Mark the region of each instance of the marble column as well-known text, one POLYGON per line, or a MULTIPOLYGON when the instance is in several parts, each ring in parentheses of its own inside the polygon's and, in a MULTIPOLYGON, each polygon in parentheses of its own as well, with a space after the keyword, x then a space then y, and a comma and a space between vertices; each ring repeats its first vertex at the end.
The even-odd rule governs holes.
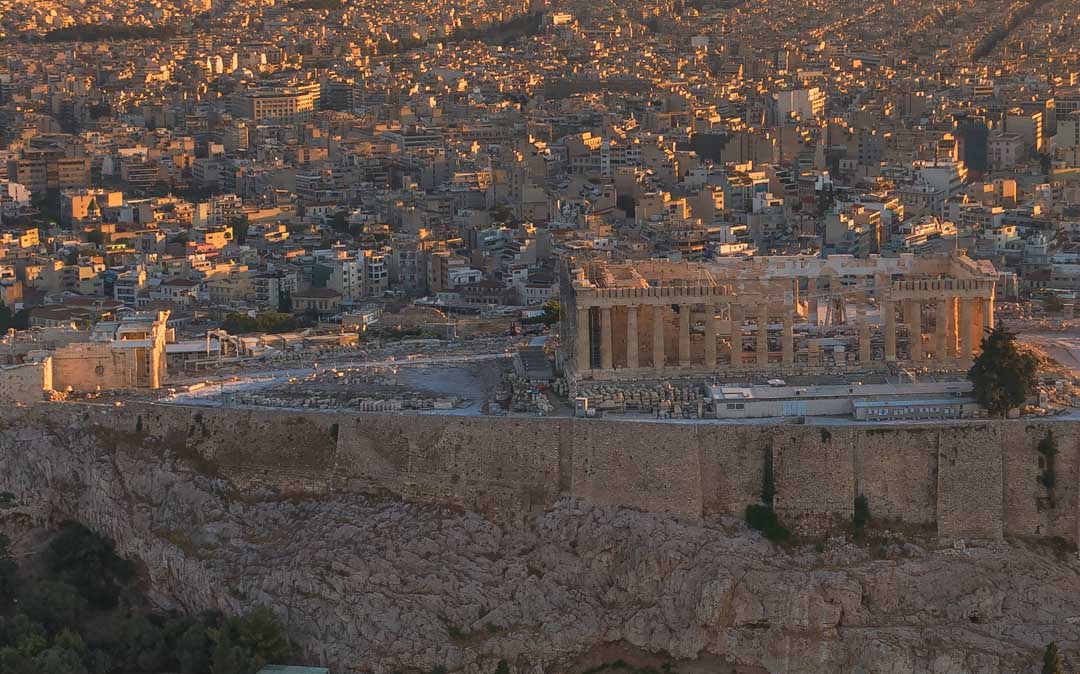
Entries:
POLYGON ((627 328, 626 343, 626 367, 629 369, 637 369, 639 364, 638 325, 637 306, 626 306, 627 313, 626 324, 627 328))
POLYGON ((958 308, 957 303, 957 298, 951 297, 946 300, 946 326, 947 330, 946 339, 946 357, 951 359, 956 358, 959 352, 958 343, 959 332, 957 312, 958 308))
POLYGON ((948 328, 947 311, 948 301, 944 299, 938 299, 936 303, 934 350, 934 360, 939 364, 945 363, 948 359, 947 342, 947 332, 948 328))
POLYGON ((897 360, 896 349, 896 311, 894 302, 891 300, 883 300, 880 304, 880 310, 883 317, 882 323, 884 334, 884 340, 885 358, 887 362, 894 362, 897 360))
POLYGON ((794 363, 794 337, 793 333, 794 319, 794 308, 787 306, 783 317, 782 332, 782 362, 786 365, 790 365, 794 363))
POLYGON ((965 298, 959 298, 959 323, 960 343, 959 358, 963 361, 971 360, 974 350, 973 340, 972 309, 972 300, 965 298))
POLYGON ((691 363, 690 352, 690 321, 691 305, 683 303, 679 305, 679 331, 678 354, 680 367, 689 367, 691 363))
POLYGON ((740 367, 743 363, 742 325, 743 326, 744 315, 743 308, 739 305, 733 304, 729 306, 731 355, 730 364, 733 367, 740 367))
POLYGON ((612 307, 605 306, 600 308, 601 316, 600 326, 601 330, 601 369, 606 371, 613 370, 612 333, 612 307))
POLYGON ((905 323, 907 327, 908 337, 909 357, 914 362, 921 361, 923 356, 922 349, 922 336, 921 305, 920 301, 912 299, 906 299, 904 303, 905 323))
POLYGON ((808 317, 808 322, 812 325, 818 325, 818 308, 817 279, 812 277, 808 279, 807 297, 808 317))
POLYGON ((664 318, 664 307, 660 304, 652 304, 653 326, 653 351, 652 364, 655 369, 659 371, 665 367, 665 341, 664 318))
POLYGON ((987 334, 994 329, 995 325, 993 298, 983 300, 983 329, 987 334))
POLYGON ((767 305, 763 305, 759 308, 756 341, 756 358, 758 366, 766 366, 768 363, 768 312, 767 305))
POLYGON ((982 341, 985 336, 983 329, 983 310, 984 302, 982 299, 975 298, 968 300, 971 316, 971 328, 973 348, 973 353, 981 350, 982 341))
POLYGON ((860 364, 866 365, 870 363, 872 354, 871 349, 871 336, 867 313, 867 296, 865 292, 861 292, 856 299, 856 319, 858 339, 858 355, 860 364))
POLYGON ((704 331, 705 343, 704 348, 705 366, 711 369, 715 369, 717 362, 716 335, 716 312, 717 308, 715 305, 705 304, 704 331))
POLYGON ((590 333, 589 318, 590 316, 589 307, 578 307, 577 309, 575 345, 576 349, 576 366, 579 373, 587 371, 591 368, 590 349, 590 333))

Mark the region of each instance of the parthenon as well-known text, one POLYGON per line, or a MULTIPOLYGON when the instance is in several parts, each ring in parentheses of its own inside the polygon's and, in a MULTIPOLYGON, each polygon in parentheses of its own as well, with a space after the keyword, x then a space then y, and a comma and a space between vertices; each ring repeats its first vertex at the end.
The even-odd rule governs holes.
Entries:
POLYGON ((699 376, 744 376, 755 373, 784 375, 872 371, 897 366, 953 371, 969 367, 984 334, 994 325, 995 268, 989 261, 976 261, 959 252, 939 255, 855 258, 850 256, 783 256, 721 259, 710 262, 639 261, 619 264, 596 261, 566 267, 562 284, 562 337, 564 365, 576 382, 699 376))

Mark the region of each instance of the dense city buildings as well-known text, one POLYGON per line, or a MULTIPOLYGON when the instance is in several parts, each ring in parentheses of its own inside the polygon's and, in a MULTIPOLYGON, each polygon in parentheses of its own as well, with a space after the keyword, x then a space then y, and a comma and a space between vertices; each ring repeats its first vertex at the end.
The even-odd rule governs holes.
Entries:
POLYGON ((0 0, 0 674, 694 674, 982 674, 1080 671, 1080 316, 1080 0, 0 0))
POLYGON ((314 338, 334 331, 389 327, 377 317, 411 309, 436 312, 423 331, 455 335, 454 323, 529 325, 545 304, 634 279, 656 293, 676 291, 651 277, 681 279, 717 299, 665 310, 665 368, 652 367, 651 309, 636 310, 640 354, 612 355, 600 334, 610 318, 617 352, 629 334, 627 309, 590 309, 587 356, 572 311, 563 317, 555 374, 567 383, 645 368, 653 378, 681 376, 687 356, 678 322, 689 320, 694 357, 714 379, 772 376, 913 377, 920 371, 962 372, 993 322, 984 300, 997 299, 997 316, 1029 320, 1046 307, 1012 303, 1030 296, 1072 312, 1080 266, 1080 54, 1070 46, 1078 10, 1066 2, 883 2, 851 8, 842 2, 686 3, 667 0, 487 2, 155 2, 147 13, 122 0, 73 4, 0 2, 0 297, 25 330, 86 303, 109 304, 110 311, 66 323, 75 331, 144 311, 166 311, 175 351, 186 341, 212 341, 199 367, 267 352, 206 339, 234 315, 291 314, 290 327, 314 338), (900 283, 969 283, 979 290, 903 300, 900 283), (774 271, 796 261, 807 272, 790 278, 774 271), (838 270, 852 266, 878 271, 850 277, 838 270))

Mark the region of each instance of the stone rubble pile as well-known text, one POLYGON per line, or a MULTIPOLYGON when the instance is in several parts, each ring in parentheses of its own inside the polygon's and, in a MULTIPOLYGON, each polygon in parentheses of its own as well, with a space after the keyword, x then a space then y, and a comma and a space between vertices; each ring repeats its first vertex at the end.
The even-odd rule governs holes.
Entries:
POLYGON ((549 415, 554 411, 554 407, 550 402, 544 392, 536 385, 526 379, 508 372, 504 377, 503 386, 511 391, 510 409, 514 412, 534 413, 543 416, 549 415))
POLYGON ((579 388, 578 395, 588 397, 590 407, 607 412, 620 412, 635 411, 679 418, 700 418, 706 415, 704 396, 697 385, 677 386, 669 382, 663 382, 654 385, 638 384, 593 384, 579 388))
POLYGON ((349 408, 364 411, 386 412, 408 410, 448 410, 453 409, 462 403, 463 399, 455 397, 447 398, 409 397, 393 399, 358 397, 343 401, 335 397, 326 397, 312 396, 301 398, 292 398, 254 393, 238 395, 231 399, 235 404, 251 406, 302 409, 336 409, 349 408))

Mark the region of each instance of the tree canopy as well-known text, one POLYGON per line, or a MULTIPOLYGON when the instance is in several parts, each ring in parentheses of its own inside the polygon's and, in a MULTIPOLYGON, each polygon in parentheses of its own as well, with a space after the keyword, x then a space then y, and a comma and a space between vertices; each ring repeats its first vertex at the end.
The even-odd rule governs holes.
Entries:
POLYGON ((542 319, 544 324, 550 326, 559 322, 560 318, 560 304, 558 299, 551 299, 546 302, 543 307, 543 315, 542 319))
POLYGON ((0 333, 7 333, 9 329, 22 330, 26 330, 29 326, 29 312, 25 309, 13 313, 9 307, 0 302, 0 333))
POLYGON ((968 378, 973 384, 975 397, 979 404, 992 415, 1004 415, 1009 409, 1017 407, 1025 401, 1035 386, 1038 362, 1034 356, 1019 349, 1016 344, 1014 335, 1002 327, 998 327, 982 340, 982 351, 969 371, 968 378))
POLYGON ((1065 305, 1063 300, 1055 294, 1051 293, 1044 298, 1043 303, 1043 307, 1047 312, 1054 313, 1059 313, 1064 310, 1065 305))
POLYGON ((222 327, 230 334, 237 334, 259 332, 277 334, 296 330, 300 325, 297 319, 290 314, 274 312, 264 312, 255 317, 240 313, 231 313, 227 315, 222 327))
POLYGON ((77 524, 68 523, 53 539, 41 556, 40 572, 23 573, 12 558, 8 537, 0 535, 0 671, 4 674, 157 674, 164 671, 186 674, 254 674, 266 664, 291 662, 294 650, 279 619, 268 607, 257 607, 242 616, 226 616, 210 611, 199 616, 161 615, 147 611, 148 601, 140 592, 133 564, 117 555, 111 542, 77 524))

